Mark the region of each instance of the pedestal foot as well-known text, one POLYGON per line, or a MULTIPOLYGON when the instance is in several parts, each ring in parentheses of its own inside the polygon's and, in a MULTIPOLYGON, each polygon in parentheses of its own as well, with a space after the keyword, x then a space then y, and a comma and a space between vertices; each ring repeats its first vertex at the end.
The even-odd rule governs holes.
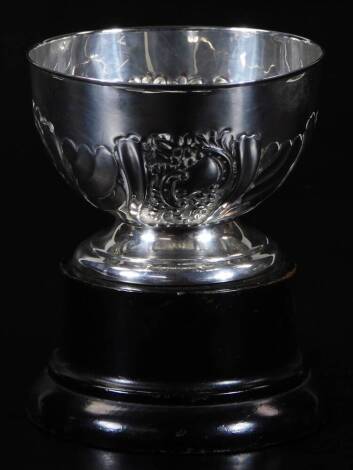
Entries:
POLYGON ((264 234, 239 222, 232 222, 180 230, 164 228, 138 227, 119 222, 108 232, 98 234, 80 244, 73 257, 72 264, 77 273, 84 278, 109 280, 113 282, 124 282, 141 285, 162 286, 179 286, 206 285, 234 281, 241 281, 261 275, 266 275, 273 270, 282 269, 285 262, 283 255, 275 243, 264 234))

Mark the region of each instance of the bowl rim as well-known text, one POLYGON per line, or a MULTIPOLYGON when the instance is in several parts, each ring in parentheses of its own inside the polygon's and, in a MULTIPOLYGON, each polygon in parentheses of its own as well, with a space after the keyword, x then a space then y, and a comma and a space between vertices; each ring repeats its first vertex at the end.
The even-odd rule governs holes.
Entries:
POLYGON ((119 88, 138 89, 140 90, 177 91, 207 90, 229 88, 253 85, 275 81, 301 74, 321 63, 326 54, 324 48, 316 42, 306 37, 282 31, 241 26, 208 26, 204 25, 200 26, 188 25, 161 25, 157 26, 142 26, 114 27, 75 32, 57 35, 38 42, 29 48, 26 53, 26 57, 28 61, 34 68, 58 78, 62 80, 86 82, 88 84, 93 84, 105 86, 113 86, 119 88), (307 65, 288 72, 256 80, 252 80, 234 83, 191 84, 165 84, 143 83, 134 83, 125 81, 103 80, 100 79, 67 74, 67 73, 55 71, 48 67, 41 66, 31 58, 31 54, 36 48, 55 41, 81 35, 90 35, 103 33, 122 32, 163 31, 164 30, 208 30, 258 32, 270 34, 277 34, 301 40, 317 47, 320 52, 318 58, 311 63, 307 65))

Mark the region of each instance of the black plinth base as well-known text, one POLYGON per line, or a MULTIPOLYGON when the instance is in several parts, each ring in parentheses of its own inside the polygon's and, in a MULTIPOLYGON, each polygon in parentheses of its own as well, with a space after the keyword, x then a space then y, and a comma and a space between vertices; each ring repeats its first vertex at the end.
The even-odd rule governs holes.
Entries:
POLYGON ((260 287, 257 281, 239 288, 239 284, 193 289, 170 288, 158 289, 127 286, 92 285, 81 281, 66 272, 69 301, 61 343, 55 351, 48 367, 33 389, 29 405, 29 417, 41 427, 55 434, 99 447, 126 451, 155 452, 232 452, 256 448, 297 437, 313 430, 318 420, 318 401, 311 388, 309 375, 303 366, 291 325, 291 299, 288 287, 292 271, 288 269, 260 287))

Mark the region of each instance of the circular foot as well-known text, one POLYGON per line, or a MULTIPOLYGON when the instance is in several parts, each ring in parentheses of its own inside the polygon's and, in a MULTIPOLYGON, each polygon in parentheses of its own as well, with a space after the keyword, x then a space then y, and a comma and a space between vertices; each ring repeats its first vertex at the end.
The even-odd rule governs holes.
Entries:
POLYGON ((221 452, 236 452, 266 446, 294 438, 312 431, 317 423, 318 411, 318 402, 307 378, 295 387, 272 396, 258 397, 222 403, 202 404, 184 406, 129 402, 128 397, 124 400, 117 401, 78 392, 58 384, 46 371, 33 389, 29 407, 29 413, 31 420, 41 427, 59 436, 103 448, 136 452, 167 452, 190 453, 221 452))
POLYGON ((177 230, 142 228, 122 223, 114 227, 110 232, 97 235, 81 244, 75 252, 72 263, 75 270, 82 274, 82 278, 93 278, 147 285, 170 285, 181 286, 199 285, 235 281, 240 281, 261 275, 270 270, 277 269, 284 263, 283 258, 276 245, 262 233, 234 222, 185 230, 177 230))

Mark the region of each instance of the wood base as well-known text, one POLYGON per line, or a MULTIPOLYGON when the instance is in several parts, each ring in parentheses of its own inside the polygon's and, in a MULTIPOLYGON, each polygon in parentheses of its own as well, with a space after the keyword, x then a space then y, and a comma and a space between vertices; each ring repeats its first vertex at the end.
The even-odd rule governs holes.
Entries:
POLYGON ((55 351, 48 367, 33 389, 29 405, 29 417, 41 427, 55 434, 99 447, 123 451, 200 453, 207 452, 232 452, 252 449, 294 438, 313 430, 318 421, 318 400, 310 385, 309 375, 303 366, 291 323, 292 304, 288 285, 292 270, 288 270, 265 284, 239 287, 236 283, 195 289, 165 288, 146 288, 123 285, 101 286, 85 283, 66 271, 68 290, 68 305, 61 343, 55 351))

